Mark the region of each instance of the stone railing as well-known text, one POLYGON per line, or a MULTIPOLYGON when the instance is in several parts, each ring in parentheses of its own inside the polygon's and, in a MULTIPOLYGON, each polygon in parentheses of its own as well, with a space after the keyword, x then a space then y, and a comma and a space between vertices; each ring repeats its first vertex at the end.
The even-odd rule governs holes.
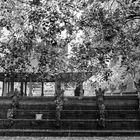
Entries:
POLYGON ((139 105, 138 109, 140 110, 140 79, 138 83, 134 81, 134 85, 135 85, 137 92, 138 99, 139 101, 139 105))
POLYGON ((57 83, 56 86, 55 100, 56 106, 56 126, 60 126, 61 112, 63 110, 64 96, 64 90, 61 89, 61 84, 59 83, 57 83))
POLYGON ((12 102, 11 107, 12 108, 8 109, 7 116, 8 119, 14 119, 16 116, 16 110, 18 109, 19 105, 19 96, 15 94, 12 96, 12 102))
POLYGON ((99 90, 94 91, 96 92, 96 102, 99 114, 97 115, 99 116, 98 120, 98 124, 99 128, 102 128, 100 129, 105 128, 105 111, 104 96, 104 89, 103 91, 100 87, 99 90))

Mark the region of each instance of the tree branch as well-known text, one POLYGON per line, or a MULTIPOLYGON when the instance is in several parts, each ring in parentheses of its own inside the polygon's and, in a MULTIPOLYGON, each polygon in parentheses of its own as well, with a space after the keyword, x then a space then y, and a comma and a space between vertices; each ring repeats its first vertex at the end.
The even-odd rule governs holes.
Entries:
POLYGON ((135 15, 130 15, 127 17, 125 18, 128 19, 132 20, 135 19, 140 19, 140 14, 133 14, 135 15))

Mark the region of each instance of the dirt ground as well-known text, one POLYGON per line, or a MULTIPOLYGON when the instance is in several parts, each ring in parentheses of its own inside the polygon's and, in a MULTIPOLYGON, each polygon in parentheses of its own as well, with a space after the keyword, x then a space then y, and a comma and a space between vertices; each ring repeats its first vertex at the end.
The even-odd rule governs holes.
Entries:
POLYGON ((140 140, 140 137, 0 137, 0 140, 140 140))

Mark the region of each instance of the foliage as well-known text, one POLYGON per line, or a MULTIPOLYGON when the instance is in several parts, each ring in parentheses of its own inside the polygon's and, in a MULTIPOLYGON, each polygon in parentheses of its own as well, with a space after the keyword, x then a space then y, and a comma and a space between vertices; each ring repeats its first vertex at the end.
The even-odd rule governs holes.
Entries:
POLYGON ((72 49, 73 53, 71 61, 80 71, 93 71, 93 68, 97 70, 91 81, 93 84, 96 80, 99 84, 100 82, 99 86, 104 86, 104 84, 108 86, 111 84, 117 84, 116 80, 120 82, 121 81, 123 82, 126 76, 129 72, 135 80, 136 74, 140 72, 139 58, 140 54, 139 38, 140 30, 139 32, 140 14, 139 16, 140 9, 140 5, 139 1, 122 1, 118 0, 102 1, 98 1, 94 0, 96 1, 89 2, 85 7, 80 20, 78 21, 80 29, 82 33, 82 42, 72 45, 72 49), (117 64, 111 67, 110 65, 113 61, 117 64))
POLYGON ((1 9, 0 16, 0 21, 1 33, 4 33, 1 37, 1 55, 2 53, 1 62, 1 67, 6 71, 17 71, 22 70, 20 71, 42 72, 42 73, 46 72, 54 74, 60 72, 67 70, 67 55, 66 51, 68 44, 72 39, 75 35, 74 36, 75 26, 74 28, 76 18, 74 15, 75 9, 74 4, 66 1, 47 1, 35 0, 31 1, 23 0, 17 1, 9 0, 0 2, 1 9), (37 64, 33 63, 34 59, 37 64))
POLYGON ((47 1, 43 0, 2 0, 0 3, 1 8, 0 15, 0 30, 1 34, 0 41, 0 51, 1 55, 0 60, 0 66, 7 72, 22 71, 39 72, 43 75, 46 71, 49 75, 62 72, 73 71, 84 72, 86 71, 95 72, 96 77, 98 83, 105 83, 109 85, 119 80, 123 81, 123 77, 129 73, 135 77, 140 68, 140 48, 139 44, 140 36, 140 14, 140 4, 138 0, 133 1, 131 0, 82 0, 78 1, 68 0, 69 1, 63 0, 60 1, 56 0, 51 0, 47 1), (117 64, 114 66, 109 66, 112 62, 117 64), (67 49, 71 48, 70 53, 67 53, 67 49))

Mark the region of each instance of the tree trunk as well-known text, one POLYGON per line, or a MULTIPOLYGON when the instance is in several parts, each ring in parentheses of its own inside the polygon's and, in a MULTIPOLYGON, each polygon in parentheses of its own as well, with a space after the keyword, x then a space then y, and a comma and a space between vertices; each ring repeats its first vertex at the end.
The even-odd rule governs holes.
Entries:
POLYGON ((30 76, 29 89, 29 96, 32 96, 32 87, 33 89, 32 84, 32 77, 30 76))
POLYGON ((27 96, 27 82, 25 82, 25 96, 27 96))
POLYGON ((21 89, 20 87, 21 96, 23 96, 23 81, 21 81, 21 89))
POLYGON ((56 81, 55 84, 55 96, 57 96, 57 95, 61 89, 61 83, 58 81, 56 81))
POLYGON ((2 96, 7 96, 8 92, 8 84, 4 79, 3 83, 3 87, 2 96))
POLYGON ((14 74, 12 74, 10 81, 11 86, 10 84, 11 88, 10 94, 12 94, 14 93, 14 74))
POLYGON ((44 82, 42 82, 42 89, 41 96, 44 96, 44 82))

